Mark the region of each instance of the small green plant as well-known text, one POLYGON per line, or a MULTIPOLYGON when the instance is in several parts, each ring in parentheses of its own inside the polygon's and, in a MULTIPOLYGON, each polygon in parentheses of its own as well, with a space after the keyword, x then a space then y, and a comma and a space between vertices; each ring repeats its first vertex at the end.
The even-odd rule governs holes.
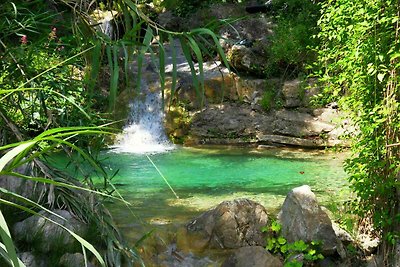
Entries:
POLYGON ((275 95, 274 91, 270 90, 266 90, 268 91, 265 91, 262 97, 260 104, 265 111, 269 111, 272 107, 275 96, 275 95))
POLYGON ((268 232, 269 234, 267 240, 266 250, 276 254, 277 253, 281 254, 285 260, 284 267, 299 267, 303 266, 303 262, 300 262, 292 258, 299 254, 303 254, 305 262, 312 262, 320 260, 325 257, 320 253, 320 249, 321 243, 317 241, 313 241, 309 243, 304 242, 303 240, 299 240, 293 243, 288 243, 286 239, 281 235, 281 225, 277 221, 273 221, 270 226, 266 226, 262 228, 262 232, 268 232))

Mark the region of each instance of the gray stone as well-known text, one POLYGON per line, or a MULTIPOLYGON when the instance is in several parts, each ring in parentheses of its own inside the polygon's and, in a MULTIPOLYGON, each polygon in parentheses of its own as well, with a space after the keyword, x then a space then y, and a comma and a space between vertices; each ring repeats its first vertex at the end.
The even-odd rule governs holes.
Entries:
POLYGON ((332 221, 332 226, 334 231, 336 235, 339 239, 344 245, 350 244, 355 242, 355 241, 351 235, 345 230, 340 227, 337 223, 333 222, 332 221))
POLYGON ((280 135, 264 135, 260 134, 262 135, 257 135, 257 139, 258 141, 272 144, 277 145, 292 146, 296 146, 308 148, 321 148, 326 147, 343 146, 344 143, 340 140, 335 140, 313 139, 309 139, 293 137, 280 135))
POLYGON ((185 20, 182 18, 174 15, 172 11, 167 11, 160 14, 159 14, 157 19, 159 24, 163 27, 168 30, 176 31, 180 31, 182 30, 182 26, 185 20))
POLYGON ((301 87, 301 81, 298 79, 294 79, 296 80, 288 81, 284 82, 284 84, 282 88, 282 91, 284 99, 284 107, 289 108, 293 108, 298 107, 302 105, 301 92, 302 88, 301 87))
POLYGON ((250 246, 244 247, 238 249, 228 258, 224 261, 221 267, 259 267, 263 266, 270 267, 282 267, 283 263, 278 258, 274 256, 270 253, 263 247, 259 246, 250 246))
MULTIPOLYGON (((365 266, 368 267, 379 267, 384 266, 384 261, 382 255, 371 255, 367 257, 365 261, 365 266)), ((398 267, 397 265, 396 267, 398 267)))
POLYGON ((15 224, 13 229, 14 235, 16 240, 25 242, 31 245, 37 251, 43 253, 47 253, 51 251, 64 251, 66 252, 80 250, 81 248, 80 244, 65 230, 59 226, 43 218, 42 215, 66 227, 82 237, 87 233, 87 226, 75 218, 70 212, 63 210, 54 210, 53 212, 64 218, 64 219, 44 211, 38 213, 42 216, 35 215, 15 224))
MULTIPOLYGON (((30 180, 17 177, 8 175, 2 175, 0 178, 0 187, 30 199, 34 201, 39 201, 46 186, 42 183, 38 183, 30 180)), ((13 170, 14 172, 29 176, 31 172, 32 168, 31 163, 29 164, 25 164, 13 170)))
POLYGON ((233 3, 219 3, 200 9, 192 15, 191 14, 190 19, 185 19, 185 26, 188 30, 200 27, 204 27, 208 23, 213 20, 217 20, 230 18, 235 17, 241 17, 246 15, 245 9, 241 6, 233 3))
POLYGON ((247 17, 222 28, 219 33, 222 38, 221 38, 220 42, 227 56, 228 61, 235 71, 241 73, 259 75, 264 75, 264 72, 268 65, 268 56, 266 51, 269 44, 269 39, 273 31, 274 26, 271 19, 264 15, 247 17))
POLYGON ((237 248, 245 246, 265 245, 265 237, 260 229, 267 224, 268 220, 267 212, 263 206, 253 201, 246 199, 238 199, 231 201, 224 201, 215 208, 204 213, 187 224, 178 236, 178 248, 185 250, 190 249, 202 251, 207 248, 219 248, 223 249, 232 248, 237 248))
MULTIPOLYGON (((70 267, 85 266, 85 260, 83 254, 79 253, 73 253, 75 254, 67 253, 60 258, 59 265, 61 267, 70 267)), ((94 267, 94 265, 90 262, 88 260, 87 265, 87 267, 94 267)))
POLYGON ((297 111, 287 110, 280 110, 275 112, 276 118, 273 134, 277 134, 285 136, 301 137, 310 136, 320 136, 321 134, 328 133, 334 129, 333 125, 319 120, 307 113, 297 111))
POLYGON ((332 227, 331 221, 327 214, 320 207, 314 194, 309 186, 305 185, 300 187, 295 188, 288 193, 278 217, 282 225, 282 236, 286 238, 289 243, 292 243, 301 240, 307 242, 318 241, 322 241, 322 253, 325 255, 333 255, 337 253, 343 258, 347 257, 342 244, 337 237, 332 227))
POLYGON ((284 101, 283 106, 286 108, 311 107, 311 101, 313 97, 320 93, 320 88, 316 84, 315 79, 302 80, 298 79, 284 81, 282 88, 282 94, 284 101))
POLYGON ((152 266, 175 267, 205 267, 203 266, 212 267, 219 267, 221 264, 216 261, 212 260, 208 257, 203 255, 196 255, 190 252, 188 253, 184 253, 180 251, 177 251, 175 244, 169 245, 165 251, 157 255, 157 260, 145 265, 148 266, 152 266))
MULTIPOLYGON (((282 110, 266 112, 254 109, 254 105, 245 103, 225 103, 221 105, 210 105, 201 111, 196 113, 193 118, 190 125, 190 137, 185 144, 212 144, 241 143, 245 144, 254 143, 271 144, 288 145, 306 147, 328 147, 340 145, 344 146, 347 142, 329 135, 336 130, 335 125, 306 112, 291 110, 282 110)), ((254 99, 257 95, 257 91, 253 91, 254 99)))
POLYGON ((47 261, 46 263, 45 258, 39 258, 34 255, 30 252, 24 252, 18 254, 18 258, 24 263, 26 267, 44 267, 48 266, 47 261))

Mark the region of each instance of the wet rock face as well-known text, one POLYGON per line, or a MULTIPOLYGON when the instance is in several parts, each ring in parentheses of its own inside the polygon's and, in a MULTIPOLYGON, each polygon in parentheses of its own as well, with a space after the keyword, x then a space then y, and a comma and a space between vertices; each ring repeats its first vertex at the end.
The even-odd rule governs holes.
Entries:
POLYGON ((261 232, 261 228, 267 224, 268 220, 267 212, 263 206, 253 201, 246 199, 238 199, 236 200, 223 202, 215 208, 204 213, 187 224, 182 233, 178 234, 178 248, 183 250, 187 249, 201 251, 207 248, 218 248, 222 249, 233 248, 237 248, 245 246, 254 246, 259 245, 263 246, 265 242, 264 234, 261 232))
POLYGON ((278 267, 282 267, 283 263, 276 257, 267 251, 264 247, 258 246, 249 246, 247 247, 243 247, 238 249, 228 258, 224 261, 221 267, 240 267, 259 266, 278 267))
POLYGON ((339 139, 339 136, 347 130, 343 127, 340 122, 336 122, 341 115, 337 110, 321 109, 317 112, 311 112, 307 109, 303 110, 287 110, 285 109, 267 112, 256 109, 250 104, 242 103, 225 103, 221 105, 210 106, 195 114, 190 125, 190 134, 187 140, 187 145, 198 144, 230 144, 229 141, 233 144, 249 144, 253 143, 277 145, 289 145, 305 147, 322 147, 340 145, 345 145, 344 141, 339 139))
MULTIPOLYGON (((13 231, 16 240, 22 242, 29 244, 34 250, 43 253, 58 251, 62 251, 66 252, 71 251, 79 251, 81 248, 80 244, 66 231, 59 226, 46 220, 42 216, 34 215, 21 222, 15 224, 13 231)), ((38 212, 43 216, 45 216, 71 230, 80 236, 84 236, 87 231, 87 226, 86 226, 75 218, 74 218, 72 214, 64 210, 55 210, 54 212, 64 218, 65 220, 44 211, 38 212)))
POLYGON ((321 208, 318 203, 314 194, 309 186, 305 185, 300 187, 295 188, 289 192, 283 204, 281 211, 278 216, 278 218, 282 225, 282 236, 286 238, 289 243, 292 243, 301 240, 307 242, 318 241, 322 241, 322 251, 323 255, 332 255, 338 253, 343 259, 346 255, 342 243, 337 237, 334 230, 330 219, 326 213, 321 208))

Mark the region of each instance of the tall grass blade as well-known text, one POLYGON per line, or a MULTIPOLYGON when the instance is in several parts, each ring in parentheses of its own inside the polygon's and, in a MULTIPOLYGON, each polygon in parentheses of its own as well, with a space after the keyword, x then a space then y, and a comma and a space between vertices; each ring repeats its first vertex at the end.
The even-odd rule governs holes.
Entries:
POLYGON ((63 217, 46 208, 38 203, 20 195, 5 189, 5 188, 0 187, 0 192, 5 195, 7 195, 21 202, 28 204, 33 207, 41 209, 63 220, 65 220, 63 217))
POLYGON ((25 87, 28 84, 39 77, 40 77, 54 69, 72 60, 73 59, 78 57, 94 48, 94 46, 91 47, 86 49, 65 60, 61 62, 56 64, 50 68, 49 68, 42 72, 25 82, 18 86, 18 89, 25 87))
POLYGON ((147 154, 146 156, 147 158, 153 166, 163 179, 170 189, 177 199, 179 199, 179 197, 174 190, 171 185, 170 185, 168 181, 158 168, 147 154))
POLYGON ((171 92, 170 96, 169 107, 170 107, 174 98, 175 90, 176 90, 177 72, 177 55, 175 47, 175 42, 173 38, 172 34, 168 34, 169 42, 171 48, 172 56, 172 73, 171 92))
POLYGON ((187 44, 185 39, 181 38, 180 39, 180 40, 183 52, 186 59, 190 67, 193 83, 197 96, 201 101, 201 96, 199 83, 195 68, 192 60, 190 50, 188 45, 187 44))
POLYGON ((164 110, 165 102, 165 51, 162 38, 160 34, 160 39, 158 43, 159 49, 159 69, 160 81, 162 97, 162 110, 164 110))
POLYGON ((56 91, 52 90, 51 89, 51 93, 53 93, 59 96, 69 102, 79 110, 86 118, 90 119, 90 116, 85 112, 83 108, 79 105, 70 97, 68 97, 56 91))
POLYGON ((138 247, 148 238, 150 237, 155 230, 156 229, 153 229, 151 230, 146 233, 137 241, 136 241, 134 246, 137 248, 138 247))
POLYGON ((81 237, 72 231, 61 224, 47 217, 42 215, 35 211, 26 207, 13 202, 8 201, 0 198, 0 203, 18 208, 34 215, 40 216, 41 217, 46 220, 55 224, 62 228, 75 238, 79 243, 95 255, 95 256, 101 265, 101 266, 106 267, 106 265, 103 259, 99 253, 91 244, 81 237))
MULTIPOLYGON (((6 260, 9 264, 11 267, 12 265, 12 261, 11 261, 6 249, 5 245, 4 244, 0 242, 0 257, 1 257, 6 260)), ((25 267, 24 263, 18 258, 19 266, 21 267, 25 267)))
POLYGON ((4 244, 5 248, 11 262, 12 262, 12 266, 16 267, 20 267, 25 266, 24 264, 20 265, 13 242, 11 236, 11 235, 4 217, 0 209, 0 235, 4 244))
POLYGON ((150 44, 153 37, 153 32, 150 26, 148 26, 146 30, 146 33, 143 41, 142 46, 139 51, 137 63, 138 65, 138 69, 137 86, 136 90, 139 91, 141 87, 141 75, 143 62, 146 51, 149 49, 150 44))
POLYGON ((105 177, 108 178, 108 174, 104 171, 104 169, 99 166, 91 157, 80 148, 77 146, 68 141, 52 137, 47 137, 42 140, 45 141, 45 140, 57 142, 57 143, 66 145, 77 151, 82 157, 86 160, 100 173, 105 177))
POLYGON ((86 83, 88 84, 89 96, 93 96, 94 89, 96 85, 97 78, 99 74, 100 70, 101 60, 101 47, 102 49, 101 43, 99 40, 95 40, 95 44, 93 50, 91 54, 90 69, 86 83))
MULTIPOLYGON (((106 49, 107 59, 110 71, 110 77, 111 75, 110 82, 110 93, 111 91, 112 83, 113 77, 112 77, 114 69, 113 66, 113 62, 112 51, 110 46, 106 46, 106 49)), ((111 100, 111 96, 109 99, 109 111, 112 111, 113 109, 113 102, 111 100)))
POLYGON ((192 50, 195 54, 198 62, 199 72, 199 87, 201 95, 200 96, 200 106, 203 106, 204 102, 205 93, 204 86, 204 80, 203 61, 203 56, 199 47, 196 42, 192 37, 188 35, 187 37, 189 41, 189 44, 192 50))
POLYGON ((131 204, 123 199, 115 197, 111 195, 97 191, 92 190, 84 187, 72 185, 73 184, 68 184, 64 182, 59 182, 51 179, 39 177, 36 177, 28 176, 13 172, 1 172, 1 175, 8 175, 13 176, 17 178, 29 180, 42 183, 54 185, 58 187, 62 187, 72 189, 81 190, 108 198, 116 200, 120 200, 125 203, 123 204, 131 205, 131 204))
POLYGON ((113 60, 111 72, 111 76, 110 93, 110 106, 112 110, 114 110, 118 91, 119 68, 118 61, 118 49, 117 45, 113 45, 112 50, 112 60, 113 60))
POLYGON ((216 47, 218 53, 221 58, 221 59, 225 66, 226 67, 229 69, 229 66, 228 61, 224 52, 215 33, 210 30, 211 29, 203 28, 198 28, 200 29, 195 29, 191 30, 191 33, 195 34, 199 34, 199 35, 203 34, 210 35, 213 40, 216 47))
POLYGON ((8 163, 9 162, 15 157, 17 156, 25 150, 32 146, 37 142, 35 141, 30 141, 28 142, 22 143, 17 146, 11 150, 6 153, 5 155, 0 158, 0 173, 8 163))
POLYGON ((129 88, 129 59, 130 57, 128 51, 127 45, 123 42, 122 41, 122 46, 124 54, 124 65, 125 87, 128 88, 129 88))

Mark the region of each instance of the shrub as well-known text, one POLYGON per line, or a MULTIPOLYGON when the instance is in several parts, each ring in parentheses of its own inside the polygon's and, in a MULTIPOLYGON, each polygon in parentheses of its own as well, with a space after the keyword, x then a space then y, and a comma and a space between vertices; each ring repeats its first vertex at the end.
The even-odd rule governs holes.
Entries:
POLYGON ((312 36, 317 33, 317 22, 319 13, 319 9, 317 4, 310 0, 302 1, 297 0, 281 1, 274 1, 272 7, 274 14, 274 19, 276 23, 276 27, 271 38, 271 45, 267 47, 267 51, 269 58, 269 65, 265 70, 265 75, 268 77, 274 76, 295 77, 300 73, 305 72, 306 66, 312 62, 315 57, 314 54, 309 47, 314 46, 316 41, 312 36))

